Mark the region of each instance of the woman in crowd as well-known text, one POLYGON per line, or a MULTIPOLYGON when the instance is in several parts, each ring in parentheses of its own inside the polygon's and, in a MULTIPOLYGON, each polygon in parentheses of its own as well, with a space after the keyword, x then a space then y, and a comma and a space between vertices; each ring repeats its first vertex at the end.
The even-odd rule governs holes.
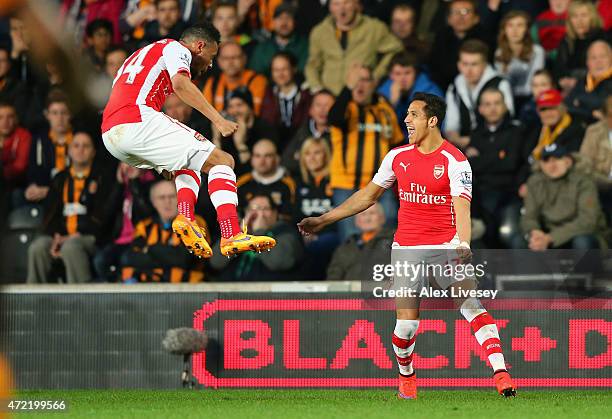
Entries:
MULTIPOLYGON (((332 192, 329 186, 329 164, 331 160, 331 150, 325 138, 309 138, 303 143, 300 153, 300 177, 297 184, 295 221, 299 221, 306 217, 315 217, 327 212, 332 208, 332 192)), ((304 237, 307 262, 304 264, 305 270, 304 275, 305 279, 319 279, 324 278, 328 263, 334 250, 339 244, 340 239, 334 227, 329 227, 317 234, 304 237)))
POLYGON ((594 40, 601 39, 605 39, 609 41, 609 36, 602 30, 602 20, 595 6, 591 1, 585 0, 575 0, 571 2, 568 11, 568 18, 566 22, 566 26, 567 32, 559 47, 554 69, 555 78, 557 79, 562 90, 566 94, 574 88, 578 79, 586 76, 586 55, 588 47, 594 40))
POLYGON ((498 40, 498 48, 495 55, 495 68, 508 79, 512 87, 515 106, 519 110, 531 95, 531 82, 536 71, 545 67, 545 53, 543 48, 533 42, 529 33, 530 21, 529 15, 522 11, 511 11, 505 15, 501 22, 498 40))

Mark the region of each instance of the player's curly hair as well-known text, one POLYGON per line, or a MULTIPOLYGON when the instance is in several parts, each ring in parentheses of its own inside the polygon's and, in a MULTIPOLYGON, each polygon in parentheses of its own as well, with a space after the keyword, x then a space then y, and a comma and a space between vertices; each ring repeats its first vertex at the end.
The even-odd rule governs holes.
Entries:
POLYGON ((421 101, 425 102, 425 106, 423 109, 428 119, 434 116, 438 117, 436 126, 441 127, 443 121, 446 113, 446 104, 443 98, 436 95, 422 92, 416 92, 413 98, 413 101, 421 101))
POLYGON ((219 32, 213 25, 209 20, 203 20, 196 24, 191 26, 185 30, 182 34, 180 38, 181 41, 187 41, 190 39, 200 39, 209 42, 215 42, 219 45, 221 36, 219 32))

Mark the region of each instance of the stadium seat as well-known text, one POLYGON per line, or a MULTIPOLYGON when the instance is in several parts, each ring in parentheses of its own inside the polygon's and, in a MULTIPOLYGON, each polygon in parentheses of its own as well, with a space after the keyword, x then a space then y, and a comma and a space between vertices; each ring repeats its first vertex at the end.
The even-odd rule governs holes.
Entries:
POLYGON ((27 268, 28 248, 35 237, 35 231, 28 229, 16 230, 7 232, 2 238, 0 246, 1 255, 0 258, 0 283, 25 283, 27 275, 27 268))
POLYGON ((43 212, 41 206, 37 205, 27 205, 22 207, 14 209, 9 215, 8 220, 8 229, 11 230, 37 229, 42 224, 43 212))

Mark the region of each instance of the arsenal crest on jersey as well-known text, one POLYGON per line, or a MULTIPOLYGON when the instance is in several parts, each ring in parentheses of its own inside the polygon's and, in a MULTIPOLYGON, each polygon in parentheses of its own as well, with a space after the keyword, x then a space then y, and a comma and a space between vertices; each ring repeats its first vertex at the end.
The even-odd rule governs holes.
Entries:
POLYGON ((444 172, 444 165, 435 165, 433 171, 433 175, 435 179, 439 179, 443 176, 444 172))

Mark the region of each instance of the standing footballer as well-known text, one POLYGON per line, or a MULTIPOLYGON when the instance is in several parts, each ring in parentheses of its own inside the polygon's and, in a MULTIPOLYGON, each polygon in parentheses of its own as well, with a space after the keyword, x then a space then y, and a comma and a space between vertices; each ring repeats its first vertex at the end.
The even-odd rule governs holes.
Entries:
POLYGON ((238 124, 225 119, 207 100, 191 80, 192 72, 197 74, 208 69, 217 53, 221 35, 210 22, 204 21, 185 30, 179 41, 164 39, 141 48, 128 57, 116 74, 110 98, 103 113, 102 130, 104 143, 109 152, 118 159, 138 168, 154 169, 168 177, 175 177, 179 214, 172 223, 173 231, 179 236, 186 247, 200 257, 211 257, 212 252, 203 231, 194 219, 194 208, 201 183, 201 173, 208 173, 208 192, 216 210, 222 236, 220 248, 221 253, 228 256, 250 250, 268 250, 276 245, 274 238, 263 236, 253 236, 240 229, 236 208, 238 201, 233 158, 227 153, 215 148, 214 144, 197 132, 165 114, 161 110, 167 97, 173 92, 184 102, 206 116, 225 137, 238 129, 238 124))
MULTIPOLYGON (((462 153, 442 137, 440 127, 446 113, 446 105, 442 99, 431 94, 417 93, 409 107, 405 121, 409 135, 410 144, 395 148, 386 155, 378 171, 370 183, 339 206, 324 215, 304 219, 297 225, 303 234, 316 233, 328 225, 361 212, 373 205, 397 180, 400 204, 397 227, 392 248, 392 260, 402 259, 402 255, 422 255, 409 262, 414 264, 435 262, 445 265, 467 260, 471 255, 470 246, 471 230, 470 207, 472 182, 470 165, 462 153), (440 262, 440 254, 447 258, 440 262), (454 256, 447 257, 448 252, 453 252, 454 256), (433 253, 423 253, 423 249, 433 253)), ((516 389, 506 368, 497 326, 492 317, 475 297, 456 300, 462 314, 471 325, 477 340, 483 348, 494 371, 493 377, 498 393, 506 397, 516 396, 516 389)), ((419 298, 407 302, 402 299, 396 299, 396 310, 397 318, 392 341, 399 368, 399 399, 417 399, 416 377, 412 363, 413 353, 419 321, 419 298)), ((456 287, 459 282, 448 277, 438 278, 438 286, 442 288, 456 287)), ((463 288, 476 286, 468 281, 460 281, 463 288)))

